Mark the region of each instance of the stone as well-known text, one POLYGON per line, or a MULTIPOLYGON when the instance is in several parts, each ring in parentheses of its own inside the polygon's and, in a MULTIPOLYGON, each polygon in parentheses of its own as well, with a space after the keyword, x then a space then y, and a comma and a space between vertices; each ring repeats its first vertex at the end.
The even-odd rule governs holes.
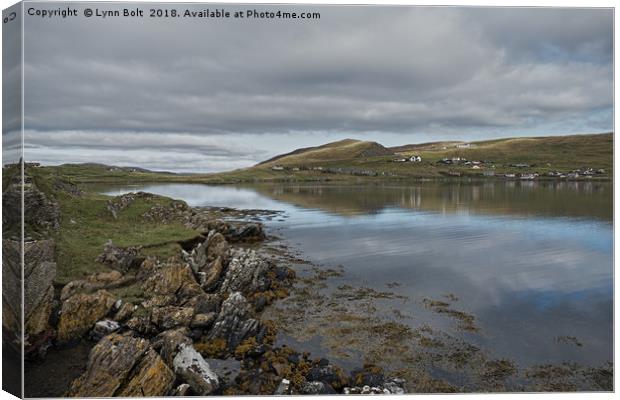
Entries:
POLYGON ((113 306, 116 300, 112 294, 104 290, 100 290, 93 294, 76 294, 65 301, 62 305, 58 327, 58 341, 63 342, 78 339, 86 333, 91 330, 95 323, 107 315, 113 306))
POLYGON ((153 341, 153 346, 159 353, 168 366, 173 367, 173 360, 180 350, 181 345, 192 346, 192 340, 187 337, 187 329, 183 328, 178 328, 171 330, 165 331, 159 334, 153 341))
POLYGON ((211 262, 200 272, 203 273, 201 281, 201 287, 206 291, 210 291, 216 288, 218 282, 221 276, 223 269, 223 264, 222 257, 218 257, 211 262))
POLYGON ((114 316, 113 319, 118 322, 123 322, 129 319, 136 308, 137 307, 133 304, 129 302, 122 304, 114 316))
POLYGON ((290 381, 286 379, 282 379, 282 380, 274 392, 274 395, 288 395, 292 394, 291 386, 291 382, 290 381))
POLYGON ((328 384, 321 381, 312 381, 310 382, 305 382, 300 388, 300 393, 305 394, 313 395, 322 394, 336 394, 336 391, 328 384))
POLYGON ((96 261, 115 269, 125 272, 129 271, 132 268, 137 268, 144 261, 144 257, 140 256, 141 247, 129 247, 125 248, 114 245, 111 239, 104 246, 103 253, 97 257, 96 261))
POLYGON ((222 286, 222 292, 241 292, 247 294, 265 291, 269 289, 271 282, 268 275, 272 268, 271 264, 257 254, 254 250, 240 249, 236 249, 230 253, 232 258, 229 264, 222 286))
POLYGON ((120 325, 115 321, 106 319, 96 322, 94 327, 91 333, 91 338, 96 339, 94 340, 99 340, 105 336, 116 331, 120 329, 120 325))
POLYGON ((195 308, 194 309, 196 313, 209 313, 213 312, 218 313, 220 308, 220 305, 222 301, 222 295, 215 293, 202 293, 198 295, 193 297, 186 301, 182 304, 183 306, 195 308))
POLYGON ((265 236, 262 225, 255 223, 251 223, 235 227, 229 235, 230 239, 235 242, 239 242, 243 241, 248 242, 253 241, 264 240, 265 236))
POLYGON ((179 351, 173 360, 174 371, 185 383, 189 384, 193 392, 200 396, 209 395, 219 388, 219 381, 217 376, 211 369, 209 365, 200 354, 191 345, 181 344, 179 351))
POLYGON ((194 314, 194 309, 189 307, 165 306, 167 307, 156 307, 151 310, 151 321, 161 329, 165 330, 180 326, 189 326, 192 321, 194 314))
POLYGON ((213 312, 209 313, 203 314, 195 314, 191 322, 190 327, 195 328, 203 328, 201 329, 207 328, 212 325, 217 315, 213 312))
POLYGON ((152 276, 144 283, 143 288, 144 294, 148 297, 159 295, 167 296, 174 295, 178 299, 187 299, 204 293, 195 279, 190 266, 179 264, 166 264, 156 268, 152 276))
POLYGON ((222 304, 222 308, 209 333, 208 338, 213 339, 218 338, 225 339, 229 350, 233 350, 244 340, 249 337, 256 335, 260 329, 260 323, 252 317, 250 306, 244 296, 239 292, 233 292, 222 304))
POLYGON ((226 262, 228 257, 229 245, 227 241, 224 236, 220 233, 214 231, 210 231, 208 235, 205 243, 207 248, 206 251, 207 258, 206 261, 211 262, 219 258, 224 262, 226 262))
POLYGON ((90 292, 101 289, 107 288, 116 283, 117 284, 123 280, 123 275, 120 271, 113 270, 113 271, 97 273, 91 275, 84 279, 72 281, 66 284, 61 291, 60 299, 63 301, 75 294, 79 292, 90 292))
POLYGON ((139 397, 166 396, 172 388, 176 378, 173 372, 163 361, 156 351, 150 349, 135 367, 136 370, 125 384, 117 390, 114 396, 125 397, 139 397))
POLYGON ((68 395, 72 397, 110 397, 115 395, 120 387, 128 380, 129 375, 149 349, 149 342, 144 339, 121 335, 115 333, 105 337, 94 346, 89 355, 86 371, 71 384, 68 395))
POLYGON ((174 390, 171 394, 171 396, 179 396, 183 397, 185 396, 189 396, 191 392, 191 388, 189 384, 184 383, 175 388, 174 390))

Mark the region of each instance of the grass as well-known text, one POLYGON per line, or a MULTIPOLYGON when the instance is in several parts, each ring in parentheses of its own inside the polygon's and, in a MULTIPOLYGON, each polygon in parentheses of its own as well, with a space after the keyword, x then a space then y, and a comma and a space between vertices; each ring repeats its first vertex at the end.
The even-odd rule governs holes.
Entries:
POLYGON ((408 145, 387 149, 377 143, 352 140, 346 140, 312 148, 301 149, 273 158, 253 167, 220 173, 206 174, 176 174, 108 167, 96 164, 70 164, 45 168, 55 175, 65 177, 79 183, 117 183, 172 182, 222 184, 230 184, 248 182, 297 182, 334 181, 351 183, 356 182, 379 182, 405 180, 445 178, 449 172, 458 172, 464 177, 483 178, 483 171, 493 165, 496 174, 513 173, 538 173, 543 175, 551 171, 566 172, 584 167, 607 170, 604 175, 596 175, 597 179, 611 179, 613 172, 613 133, 602 134, 523 138, 513 138, 474 142, 473 148, 456 148, 457 142, 439 142, 415 145, 408 145), (470 160, 488 161, 487 166, 479 170, 463 165, 445 165, 436 163, 445 157, 461 157, 470 160), (395 158, 413 155, 421 155, 423 162, 415 163, 408 162, 402 163, 394 162, 395 158), (351 175, 350 170, 370 172, 380 176, 367 176, 351 175), (282 165, 288 168, 282 171, 271 170, 274 165, 282 165), (529 168, 514 168, 509 164, 529 164, 529 168), (311 169, 318 167, 332 170, 330 173, 311 169), (391 151, 396 155, 378 155, 391 151), (347 171, 333 171, 339 168, 347 171))
POLYGON ((56 281, 60 284, 65 284, 69 281, 82 278, 92 273, 105 271, 109 268, 95 260, 102 251, 105 243, 110 239, 118 246, 148 246, 142 251, 146 255, 155 255, 165 258, 177 254, 181 247, 175 242, 195 237, 198 233, 176 222, 167 224, 146 222, 141 215, 156 204, 167 206, 172 200, 168 198, 155 196, 151 202, 139 198, 128 207, 120 212, 115 220, 107 209, 107 202, 111 197, 91 192, 83 192, 81 196, 73 196, 63 191, 54 189, 53 180, 57 178, 56 173, 52 173, 46 168, 28 170, 38 187, 49 195, 53 196, 59 204, 61 211, 60 231, 56 234, 58 273, 56 281))

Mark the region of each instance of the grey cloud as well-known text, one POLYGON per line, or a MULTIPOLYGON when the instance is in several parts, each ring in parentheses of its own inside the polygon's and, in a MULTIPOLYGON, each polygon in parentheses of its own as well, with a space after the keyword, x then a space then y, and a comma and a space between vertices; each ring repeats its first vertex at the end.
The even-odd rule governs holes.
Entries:
MULTIPOLYGON (((37 133, 28 135, 36 147, 102 148, 113 149, 116 144, 157 156, 159 149, 168 146, 180 154, 185 150, 224 157, 242 164, 280 150, 277 143, 272 146, 255 139, 249 151, 236 149, 243 141, 231 138, 232 147, 221 148, 216 138, 244 135, 310 135, 316 131, 352 136, 374 134, 377 141, 389 134, 402 134, 404 143, 432 133, 462 135, 474 132, 492 137, 507 131, 544 134, 550 126, 565 134, 579 128, 611 130, 612 88, 612 11, 601 9, 538 9, 303 6, 304 10, 322 12, 320 21, 244 21, 145 19, 139 22, 123 19, 98 20, 81 18, 64 20, 26 18, 26 128, 37 133), (132 140, 116 141, 121 132, 132 132, 132 140)), ((189 5, 199 10, 208 6, 189 5)), ((226 8, 244 9, 243 5, 226 8)))

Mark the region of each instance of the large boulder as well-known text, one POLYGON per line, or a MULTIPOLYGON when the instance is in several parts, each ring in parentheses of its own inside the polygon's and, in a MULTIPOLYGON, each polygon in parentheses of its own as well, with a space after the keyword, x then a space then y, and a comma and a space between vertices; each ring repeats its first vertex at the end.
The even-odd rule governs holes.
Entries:
POLYGON ((246 294, 250 294, 268 290, 271 284, 268 274, 272 269, 273 265, 263 258, 258 255, 254 250, 242 249, 236 249, 230 252, 232 258, 230 262, 223 282, 221 287, 223 292, 234 292, 238 291, 246 294))
POLYGON ((21 291, 22 284, 21 275, 21 245, 20 241, 7 239, 3 239, 2 244, 2 311, 3 343, 13 346, 16 351, 21 352, 22 325, 21 312, 22 307, 21 298, 22 300, 21 291))
POLYGON ((178 264, 163 264, 155 268, 151 276, 143 285, 143 290, 146 297, 150 298, 154 296, 174 296, 176 303, 183 299, 188 299, 204 293, 199 285, 196 281, 190 267, 186 265, 178 264))
POLYGON ((91 330, 96 322, 104 318, 110 312, 116 301, 115 297, 110 293, 104 290, 100 290, 93 294, 76 294, 65 301, 62 305, 58 327, 58 341, 65 342, 79 338, 91 330))
POLYGON ((193 320, 194 312, 194 308, 188 307, 166 306, 164 307, 157 307, 152 309, 151 314, 151 321, 161 329, 165 330, 181 326, 188 327, 193 320))
POLYGON ((68 392, 68 396, 81 397, 103 397, 122 396, 126 397, 141 396, 164 396, 172 389, 175 378, 174 374, 163 361, 157 352, 153 350, 147 340, 126 335, 112 334, 103 338, 91 351, 85 372, 72 383, 68 392))
POLYGON ((104 246, 103 252, 97 257, 96 261, 123 272, 126 272, 133 268, 139 267, 144 260, 144 257, 140 256, 141 247, 127 247, 125 248, 114 245, 111 239, 104 246))
POLYGON ((186 344, 181 344, 177 353, 173 360, 173 365, 175 373, 192 388, 192 392, 202 396, 212 394, 219 386, 219 381, 217 376, 211 369, 209 365, 200 354, 195 350, 193 346, 186 344))
POLYGON ((210 339, 224 339, 227 344, 227 348, 231 351, 235 349, 242 341, 257 334, 261 327, 259 321, 253 318, 250 305, 240 292, 233 292, 222 304, 221 310, 210 331, 208 337, 210 339))

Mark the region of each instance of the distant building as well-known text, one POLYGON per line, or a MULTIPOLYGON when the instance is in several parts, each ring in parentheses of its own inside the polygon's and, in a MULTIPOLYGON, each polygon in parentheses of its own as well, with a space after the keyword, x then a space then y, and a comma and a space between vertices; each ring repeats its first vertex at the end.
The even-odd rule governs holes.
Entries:
POLYGON ((273 165, 271 169, 275 171, 280 171, 284 170, 284 167, 279 165, 275 165, 274 167, 273 165))
POLYGON ((420 162, 422 161, 421 156, 417 155, 412 155, 409 159, 410 162, 420 162))

